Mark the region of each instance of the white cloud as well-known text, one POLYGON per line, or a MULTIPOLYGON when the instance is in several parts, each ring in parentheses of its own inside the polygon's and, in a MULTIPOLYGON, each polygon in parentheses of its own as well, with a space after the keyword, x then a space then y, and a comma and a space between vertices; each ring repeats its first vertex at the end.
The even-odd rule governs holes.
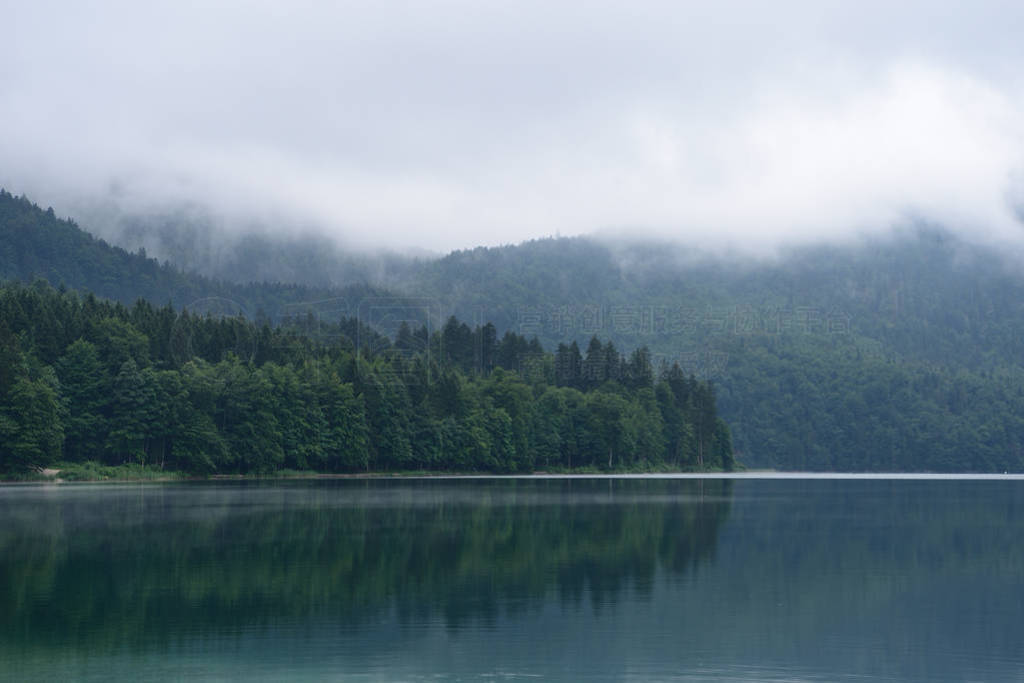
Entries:
POLYGON ((203 203, 230 222, 265 221, 283 229, 315 226, 355 243, 440 249, 515 241, 540 235, 628 230, 715 245, 759 247, 885 228, 910 216, 937 221, 980 238, 1020 238, 1011 198, 1020 198, 1024 150, 1023 50, 1015 30, 1024 14, 1018 3, 949 4, 926 2, 692 4, 665 2, 555 4, 523 1, 512 3, 162 3, 22 3, 0 8, 13 39, 0 46, 0 183, 68 213, 91 202, 111 202, 131 211, 183 201, 203 203))

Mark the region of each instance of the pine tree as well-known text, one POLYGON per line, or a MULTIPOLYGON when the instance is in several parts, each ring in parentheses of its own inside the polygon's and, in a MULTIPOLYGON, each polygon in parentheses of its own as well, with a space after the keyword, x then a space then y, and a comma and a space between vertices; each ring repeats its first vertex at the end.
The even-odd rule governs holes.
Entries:
POLYGON ((145 444, 151 421, 156 411, 154 386, 148 381, 151 375, 144 377, 133 359, 129 358, 121 366, 111 385, 110 428, 106 440, 106 450, 109 459, 116 463, 137 462, 145 464, 146 458, 145 444))
POLYGON ((64 411, 59 390, 59 383, 54 372, 49 366, 35 367, 24 363, 23 368, 7 391, 0 393, 0 471, 22 471, 43 468, 59 459, 64 435, 63 430, 64 411))
POLYGON ((65 458, 72 461, 101 460, 106 439, 106 428, 109 423, 110 389, 111 379, 107 377, 96 346, 90 342, 80 339, 70 345, 57 363, 57 372, 67 404, 68 415, 65 426, 65 458))

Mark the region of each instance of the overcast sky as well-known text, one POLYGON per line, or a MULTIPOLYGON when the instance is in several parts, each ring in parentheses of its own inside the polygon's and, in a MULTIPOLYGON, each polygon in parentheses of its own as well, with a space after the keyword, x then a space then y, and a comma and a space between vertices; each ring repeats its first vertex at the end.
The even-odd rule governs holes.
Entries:
POLYGON ((206 206, 230 222, 267 221, 283 230, 314 226, 358 244, 443 250, 557 234, 634 231, 702 244, 754 246, 877 230, 920 217, 976 236, 1020 239, 1024 176, 1024 3, 919 1, 689 2, 424 1, 420 2, 61 2, 0 0, 0 185, 68 214, 96 202, 140 212, 186 202, 206 206))

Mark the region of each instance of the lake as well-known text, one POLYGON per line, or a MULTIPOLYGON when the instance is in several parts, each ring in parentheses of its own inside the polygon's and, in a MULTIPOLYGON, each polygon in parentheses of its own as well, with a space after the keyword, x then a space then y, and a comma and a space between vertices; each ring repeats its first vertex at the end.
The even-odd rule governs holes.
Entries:
POLYGON ((191 482, 164 484, 0 486, 0 677, 13 680, 206 679, 283 680, 457 680, 899 681, 1024 680, 1024 481, 1017 479, 735 478, 551 478, 536 479, 472 478, 191 482))

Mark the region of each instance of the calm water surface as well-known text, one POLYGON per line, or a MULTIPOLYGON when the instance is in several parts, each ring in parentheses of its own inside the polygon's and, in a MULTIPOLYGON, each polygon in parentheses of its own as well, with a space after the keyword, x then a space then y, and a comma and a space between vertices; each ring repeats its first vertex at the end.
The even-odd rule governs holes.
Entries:
POLYGON ((830 681, 853 680, 1024 680, 1024 480, 688 480, 655 479, 371 480, 0 487, 0 677, 13 680, 206 679, 285 680, 707 680, 830 681))

